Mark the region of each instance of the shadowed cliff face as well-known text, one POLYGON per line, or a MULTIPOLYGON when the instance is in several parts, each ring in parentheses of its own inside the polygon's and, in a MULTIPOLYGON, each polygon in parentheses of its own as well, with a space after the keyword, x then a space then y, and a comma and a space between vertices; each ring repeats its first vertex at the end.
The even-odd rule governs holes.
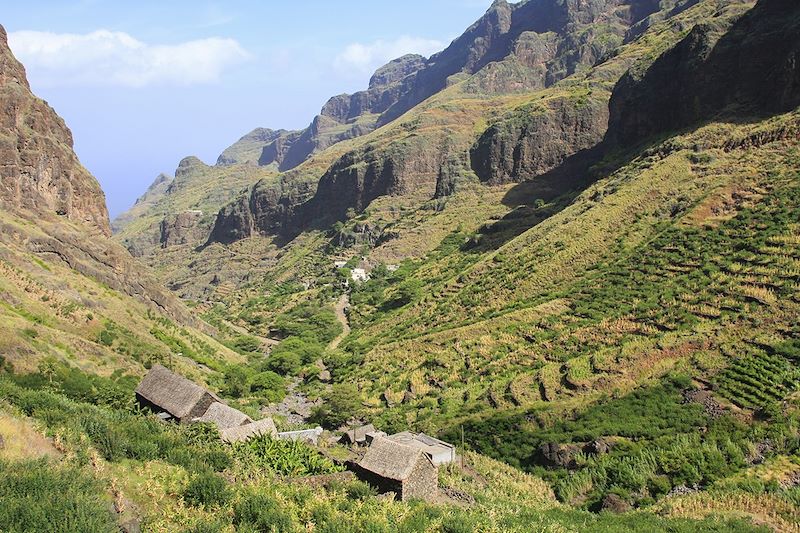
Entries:
POLYGON ((516 112, 508 119, 497 123, 484 132, 470 152, 471 166, 481 181, 491 184, 518 182, 539 176, 556 167, 569 155, 594 146, 602 140, 607 127, 608 109, 605 99, 592 99, 582 100, 562 98, 545 105, 534 105, 516 112))
POLYGON ((57 215, 85 225, 107 236, 111 233, 104 195, 98 183, 82 166, 72 150, 73 142, 70 130, 52 108, 31 93, 23 66, 15 59, 8 46, 6 32, 0 26, 0 177, 2 181, 0 188, 0 200, 5 207, 31 217, 57 215))
POLYGON ((635 145, 654 135, 676 131, 696 123, 711 119, 739 121, 787 111, 800 105, 800 3, 793 0, 761 0, 754 8, 742 16, 729 30, 711 22, 696 26, 684 40, 657 60, 641 75, 631 71, 623 77, 614 90, 610 105, 609 143, 623 147, 635 145))

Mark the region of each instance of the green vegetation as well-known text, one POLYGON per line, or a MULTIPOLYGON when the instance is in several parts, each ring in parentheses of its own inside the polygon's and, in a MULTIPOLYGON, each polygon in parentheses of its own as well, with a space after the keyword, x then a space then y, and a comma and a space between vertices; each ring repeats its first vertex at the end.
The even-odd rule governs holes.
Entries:
POLYGON ((39 532, 46 533, 112 533, 119 530, 110 511, 110 502, 104 486, 85 469, 43 460, 9 463, 0 461, 0 528, 7 533, 39 532))
POLYGON ((260 436, 243 443, 238 443, 233 446, 233 453, 237 460, 248 469, 256 470, 261 469, 271 469, 280 475, 292 477, 333 473, 342 470, 302 442, 294 441, 274 440, 268 436, 260 436))

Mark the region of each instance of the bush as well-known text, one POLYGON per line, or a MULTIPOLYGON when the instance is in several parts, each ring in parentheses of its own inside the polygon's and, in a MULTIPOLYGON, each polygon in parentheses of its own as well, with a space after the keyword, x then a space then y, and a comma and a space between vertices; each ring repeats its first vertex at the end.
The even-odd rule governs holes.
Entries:
POLYGON ((211 472, 201 472, 192 479, 186 487, 183 494, 184 499, 191 505, 217 506, 226 503, 230 498, 230 490, 225 480, 218 475, 211 472))
POLYGON ((259 493, 250 493, 243 496, 234 506, 234 524, 238 530, 245 530, 249 527, 258 532, 271 533, 284 533, 293 531, 293 523, 291 515, 282 509, 280 504, 272 497, 259 493))
POLYGON ((284 378, 278 374, 272 371, 264 371, 253 376, 250 381, 250 388, 252 393, 260 395, 270 402, 277 402, 283 399, 286 394, 286 384, 284 378))
POLYGON ((64 533, 112 533, 118 530, 102 485, 80 469, 59 467, 44 460, 8 464, 0 463, 0 531, 8 533, 39 532, 64 533))
POLYGON ((362 481, 353 481, 346 486, 346 493, 348 498, 355 500, 365 500, 377 495, 377 490, 370 485, 362 481))

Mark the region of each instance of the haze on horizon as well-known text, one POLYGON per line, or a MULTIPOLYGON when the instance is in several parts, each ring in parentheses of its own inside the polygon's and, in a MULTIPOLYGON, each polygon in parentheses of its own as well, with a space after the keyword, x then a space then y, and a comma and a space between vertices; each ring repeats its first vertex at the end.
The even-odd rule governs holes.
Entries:
POLYGON ((76 152, 104 189, 112 218, 128 208, 161 171, 171 175, 181 158, 193 154, 212 165, 221 151, 255 127, 296 129, 305 127, 330 96, 365 88, 373 71, 389 60, 409 52, 429 56, 445 47, 489 7, 490 0, 411 0, 401 3, 378 3, 365 0, 266 3, 253 0, 191 2, 187 0, 165 3, 149 0, 126 6, 109 0, 36 1, 5 6, 3 20, 13 52, 25 65, 33 91, 50 103, 72 128, 76 152))

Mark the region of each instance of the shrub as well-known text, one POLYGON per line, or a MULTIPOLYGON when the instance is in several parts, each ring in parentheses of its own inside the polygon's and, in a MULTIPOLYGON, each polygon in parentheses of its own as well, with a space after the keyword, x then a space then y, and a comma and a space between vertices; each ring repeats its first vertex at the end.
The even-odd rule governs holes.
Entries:
POLYGON ((252 393, 258 394, 270 402, 277 402, 283 399, 286 394, 286 384, 283 377, 272 371, 264 371, 253 376, 250 381, 250 388, 252 393))
POLYGON ((339 427, 350 419, 358 416, 362 411, 360 393, 355 385, 342 383, 334 385, 329 393, 326 394, 324 403, 317 407, 312 414, 312 419, 316 422, 326 427, 333 428, 339 427))
POLYGON ((353 481, 346 486, 346 493, 349 498, 355 500, 365 500, 377 495, 377 490, 370 485, 362 481, 353 481))
POLYGON ((234 506, 234 524, 237 530, 251 528, 257 532, 272 533, 284 533, 293 531, 293 523, 291 515, 282 509, 280 504, 273 497, 260 493, 247 493, 234 506))
POLYGON ((183 494, 184 499, 189 503, 193 505, 217 506, 226 503, 230 498, 230 490, 225 480, 218 475, 211 472, 201 472, 192 479, 186 487, 183 494))

